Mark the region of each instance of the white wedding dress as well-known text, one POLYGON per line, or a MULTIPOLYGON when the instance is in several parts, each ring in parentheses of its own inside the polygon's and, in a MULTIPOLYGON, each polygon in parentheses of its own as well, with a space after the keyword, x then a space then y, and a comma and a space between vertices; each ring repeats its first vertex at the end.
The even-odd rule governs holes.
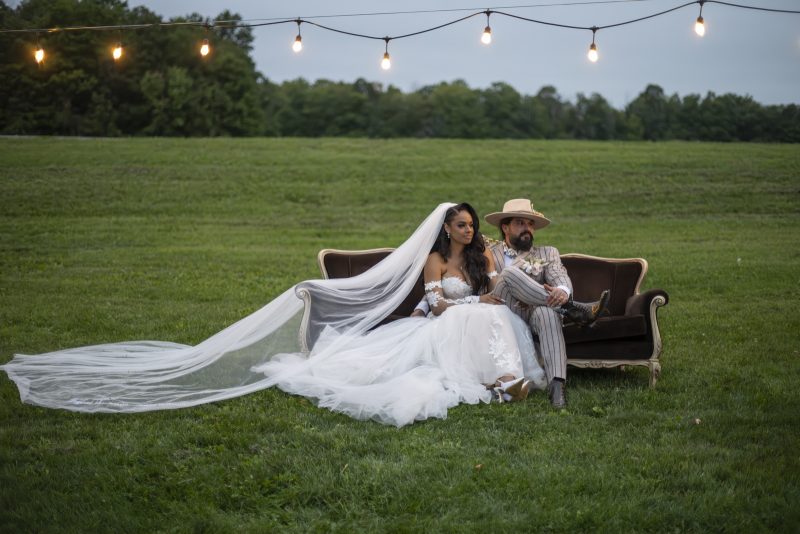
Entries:
MULTIPOLYGON (((529 378, 538 389, 545 386, 544 371, 536 360, 532 338, 528 326, 504 305, 465 303, 449 306, 439 317, 400 319, 366 334, 352 337, 338 347, 336 358, 316 357, 317 350, 325 354, 328 343, 324 332, 309 355, 291 354, 281 355, 256 369, 268 376, 280 377, 276 384, 285 391, 314 399, 321 406, 360 419, 371 419, 398 427, 432 417, 445 418, 448 409, 460 403, 490 402, 493 393, 485 387, 505 375, 529 378)), ((444 277, 441 285, 445 299, 458 302, 473 293, 472 287, 459 277, 444 277)), ((342 338, 332 333, 337 341, 342 338)))
MULTIPOLYGON (((75 411, 127 413, 182 408, 236 397, 273 386, 317 400, 318 404, 360 419, 372 419, 399 426, 430 417, 445 417, 447 409, 459 403, 488 401, 491 393, 483 387, 503 374, 524 375, 543 387, 544 374, 536 361, 529 332, 523 321, 504 306, 469 304, 452 306, 435 319, 407 318, 374 328, 402 302, 418 279, 451 203, 440 204, 402 245, 372 269, 352 278, 306 281, 293 286, 259 310, 194 346, 161 341, 133 341, 74 348, 36 355, 15 354, 13 359, 0 367, 16 383, 23 403, 75 411), (307 351, 307 332, 314 332, 316 341, 307 351)), ((443 288, 452 298, 472 292, 461 279, 444 279, 443 288)))

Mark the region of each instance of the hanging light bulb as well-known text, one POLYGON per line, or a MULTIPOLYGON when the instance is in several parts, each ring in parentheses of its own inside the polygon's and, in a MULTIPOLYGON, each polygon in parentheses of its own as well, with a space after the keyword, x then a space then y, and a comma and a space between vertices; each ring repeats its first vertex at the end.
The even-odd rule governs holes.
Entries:
POLYGON ((302 38, 300 32, 300 28, 301 20, 299 19, 295 22, 297 22, 298 28, 298 34, 292 46, 292 48, 295 53, 299 53, 302 49, 303 45, 302 44, 302 38))
POLYGON ((45 56, 45 52, 41 45, 37 45, 37 49, 35 50, 34 55, 36 62, 41 65, 43 63, 45 56))
POLYGON ((694 30, 697 35, 701 37, 705 35, 705 29, 704 20, 702 16, 702 12, 704 1, 700 1, 700 12, 695 24, 694 30))
POLYGON ((390 39, 389 37, 385 37, 385 52, 382 59, 381 64, 381 68, 384 70, 389 70, 391 67, 391 63, 390 56, 388 52, 388 43, 390 39))
POLYGON ((210 52, 210 48, 209 39, 205 38, 202 43, 200 48, 200 52, 203 57, 207 56, 210 52))
POLYGON ((705 28, 704 21, 702 17, 698 17, 695 24, 694 29, 695 33, 699 36, 701 37, 705 35, 705 28))
POLYGON ((587 56, 589 60, 593 63, 597 62, 599 58, 597 47, 595 43, 595 38, 596 32, 598 28, 596 27, 592 27, 593 35, 591 44, 587 56))
POLYGON ((491 28, 489 22, 491 11, 487 9, 486 13, 487 19, 487 24, 481 37, 481 42, 486 45, 490 44, 492 40, 492 35, 491 28))
POLYGON ((589 51, 587 55, 588 59, 593 63, 598 61, 599 57, 596 45, 595 43, 591 43, 589 51))
POLYGON ((112 56, 115 61, 119 60, 122 56, 123 52, 123 48, 121 42, 118 42, 115 46, 112 51, 112 56))
POLYGON ((486 26, 483 33, 481 37, 481 42, 484 44, 489 45, 492 41, 491 29, 490 26, 486 26))

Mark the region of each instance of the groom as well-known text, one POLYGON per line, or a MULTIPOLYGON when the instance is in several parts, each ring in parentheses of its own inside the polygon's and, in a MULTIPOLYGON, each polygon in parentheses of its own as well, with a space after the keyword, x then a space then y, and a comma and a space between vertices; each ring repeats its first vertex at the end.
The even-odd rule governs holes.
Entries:
POLYGON ((534 209, 529 199, 512 199, 504 204, 502 211, 489 214, 484 219, 501 230, 503 240, 489 246, 499 277, 493 293, 503 299, 507 305, 529 325, 533 333, 538 336, 540 349, 548 382, 548 396, 553 407, 559 409, 566 407, 565 387, 567 358, 561 318, 566 313, 579 320, 590 322, 596 318, 597 312, 590 307, 571 303, 572 283, 555 247, 547 246, 533 246, 535 232, 547 226, 551 222, 544 215, 534 209))

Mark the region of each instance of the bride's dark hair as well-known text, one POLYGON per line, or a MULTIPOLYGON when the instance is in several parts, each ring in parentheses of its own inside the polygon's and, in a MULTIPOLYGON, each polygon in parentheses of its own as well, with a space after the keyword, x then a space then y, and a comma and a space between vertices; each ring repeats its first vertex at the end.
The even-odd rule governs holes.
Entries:
MULTIPOLYGON (((466 210, 472 218, 473 224, 473 239, 463 250, 465 271, 476 295, 480 294, 489 287, 489 278, 487 273, 488 263, 484 255, 485 247, 482 235, 479 231, 479 221, 476 211, 469 203, 462 203, 448 209, 445 214, 444 223, 449 224, 457 214, 466 210)), ((430 252, 438 252, 446 260, 451 256, 450 239, 446 234, 443 224, 430 252)))

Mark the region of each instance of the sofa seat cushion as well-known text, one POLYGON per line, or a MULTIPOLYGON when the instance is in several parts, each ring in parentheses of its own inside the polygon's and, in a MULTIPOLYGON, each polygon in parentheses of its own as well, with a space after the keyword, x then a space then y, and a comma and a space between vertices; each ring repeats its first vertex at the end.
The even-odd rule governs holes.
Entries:
POLYGON ((606 340, 639 337, 647 335, 647 327, 646 320, 644 315, 632 315, 630 316, 616 316, 600 318, 596 322, 593 327, 581 327, 574 324, 569 324, 564 327, 564 336, 567 344, 574 344, 606 340))
POLYGON ((613 359, 616 360, 640 360, 652 358, 653 352, 653 342, 644 337, 634 338, 614 340, 592 341, 588 342, 568 344, 566 348, 568 360, 580 359, 597 360, 613 359))

